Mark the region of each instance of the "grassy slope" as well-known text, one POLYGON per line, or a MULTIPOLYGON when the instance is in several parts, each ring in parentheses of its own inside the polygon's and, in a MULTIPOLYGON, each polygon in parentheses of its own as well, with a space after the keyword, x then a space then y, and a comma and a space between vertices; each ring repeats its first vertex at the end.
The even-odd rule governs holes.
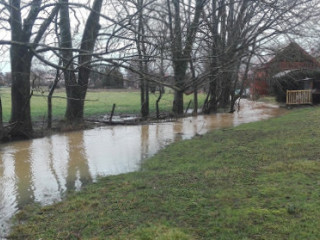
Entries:
POLYGON ((139 172, 104 178, 97 183, 86 187, 84 191, 71 195, 64 201, 55 205, 42 208, 32 208, 32 212, 23 211, 17 216, 20 221, 26 220, 26 224, 16 226, 11 236, 26 239, 106 239, 251 239, 320 239, 320 147, 320 108, 310 108, 294 111, 283 117, 261 122, 248 124, 235 128, 218 131, 186 141, 175 143, 162 151, 143 165, 143 170, 139 172))
MULTIPOLYGON (((121 114, 125 113, 134 114, 139 114, 140 110, 140 93, 138 92, 95 91, 92 92, 88 91, 86 99, 90 101, 85 101, 85 115, 88 116, 110 113, 114 102, 117 106, 114 114, 121 114)), ((31 100, 31 111, 33 119, 46 118, 47 114, 47 101, 46 97, 47 93, 42 96, 33 96, 31 100)), ((4 121, 8 121, 10 116, 11 106, 10 88, 0 88, 0 94, 2 99, 3 111, 3 117, 4 121)), ((60 118, 64 116, 66 105, 66 100, 59 98, 53 98, 53 117, 60 118)), ((173 99, 173 94, 167 93, 166 92, 160 102, 160 111, 171 111, 173 99)), ((151 113, 155 113, 155 103, 159 94, 150 94, 150 109, 151 113)), ((185 95, 185 108, 188 103, 193 97, 193 95, 185 95)), ((199 94, 199 104, 202 106, 205 96, 204 94, 199 94)), ((65 97, 65 92, 61 90, 53 96, 65 97)), ((39 94, 36 91, 35 94, 39 94)))

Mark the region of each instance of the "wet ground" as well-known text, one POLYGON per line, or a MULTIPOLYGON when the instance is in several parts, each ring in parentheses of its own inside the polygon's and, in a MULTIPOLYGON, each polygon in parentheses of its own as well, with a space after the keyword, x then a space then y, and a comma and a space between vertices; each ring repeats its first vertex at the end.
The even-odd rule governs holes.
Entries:
POLYGON ((43 138, 6 144, 2 144, 0 150, 0 239, 8 229, 10 219, 20 208, 29 203, 37 202, 43 205, 50 204, 61 200, 69 190, 80 190, 83 185, 96 181, 98 177, 135 171, 139 170, 141 164, 144 159, 151 156, 170 143, 185 139, 189 139, 198 134, 203 134, 211 130, 239 125, 239 124, 262 120, 281 115, 286 111, 273 105, 242 100, 240 111, 233 114, 217 114, 208 116, 188 117, 174 122, 170 122, 133 126, 106 126, 88 130, 58 134, 43 138))

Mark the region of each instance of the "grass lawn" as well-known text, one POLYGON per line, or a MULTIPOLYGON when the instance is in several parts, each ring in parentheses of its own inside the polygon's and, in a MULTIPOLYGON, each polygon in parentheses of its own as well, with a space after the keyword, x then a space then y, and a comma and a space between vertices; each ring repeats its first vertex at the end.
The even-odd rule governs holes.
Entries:
POLYGON ((193 139, 172 144, 144 163, 141 171, 100 179, 97 183, 89 185, 81 192, 71 194, 62 202, 42 208, 34 206, 20 212, 17 216, 17 221, 23 223, 14 228, 11 237, 21 239, 138 239, 142 240, 203 239, 320 239, 320 127, 320 108, 307 108, 292 111, 284 116, 265 121, 242 125, 238 127, 216 131, 193 139))
MULTIPOLYGON (((126 91, 105 91, 107 90, 93 91, 88 91, 85 104, 85 117, 109 113, 112 111, 112 106, 115 102, 116 106, 115 114, 122 114, 126 113, 131 114, 140 114, 140 93, 132 91, 124 92, 126 91)), ((46 119, 47 115, 47 94, 46 92, 41 96, 33 96, 31 100, 31 112, 33 120, 46 119)), ((0 88, 0 92, 3 108, 3 119, 6 123, 10 118, 11 106, 10 88, 0 88)), ((53 116, 56 118, 63 118, 66 107, 66 100, 61 98, 53 98, 53 116)), ((173 97, 173 93, 165 93, 160 102, 160 111, 171 111, 172 107, 173 97)), ((155 104, 159 94, 150 94, 150 112, 155 114, 155 104)), ((185 108, 189 101, 194 98, 192 94, 190 95, 185 95, 184 102, 185 100, 185 108)), ((67 96, 63 90, 59 90, 53 96, 64 97, 67 96)), ((199 106, 202 106, 205 98, 205 94, 199 94, 199 106)), ((42 95, 38 91, 33 94, 42 95)))

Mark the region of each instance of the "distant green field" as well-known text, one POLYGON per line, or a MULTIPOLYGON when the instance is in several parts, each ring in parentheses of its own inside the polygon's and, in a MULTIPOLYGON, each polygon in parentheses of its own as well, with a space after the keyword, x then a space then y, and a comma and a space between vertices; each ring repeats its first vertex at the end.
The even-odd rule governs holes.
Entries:
MULTIPOLYGON (((87 100, 85 104, 85 117, 96 115, 105 114, 110 112, 114 103, 116 104, 115 114, 122 114, 126 113, 131 114, 139 114, 140 110, 140 93, 137 91, 128 91, 102 90, 96 91, 98 90, 90 91, 87 94, 87 100)), ((46 118, 47 114, 47 92, 42 93, 40 92, 35 92, 34 95, 43 95, 41 96, 33 96, 31 100, 31 111, 33 120, 36 120, 46 118)), ((3 119, 5 122, 10 119, 11 105, 10 88, 0 88, 0 95, 2 100, 3 110, 3 119)), ((66 100, 61 98, 53 98, 53 116, 56 118, 62 118, 64 115, 66 107, 66 100)), ((165 93, 160 102, 160 111, 170 111, 172 107, 173 97, 173 93, 165 93)), ((150 112, 155 113, 155 104, 159 94, 150 94, 150 112)), ((60 90, 53 96, 64 97, 67 96, 63 90, 60 90)), ((188 103, 193 97, 192 93, 191 95, 185 95, 185 108, 188 103)), ((205 94, 199 94, 199 101, 200 107, 203 103, 205 98, 205 94)))

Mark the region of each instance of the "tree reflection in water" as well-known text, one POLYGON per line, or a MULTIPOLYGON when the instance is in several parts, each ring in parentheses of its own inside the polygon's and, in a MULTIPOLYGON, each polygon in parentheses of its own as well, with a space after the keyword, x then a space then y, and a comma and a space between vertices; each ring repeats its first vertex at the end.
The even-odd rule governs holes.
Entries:
POLYGON ((83 136, 84 132, 77 132, 77 133, 70 135, 68 139, 69 153, 68 171, 66 185, 68 191, 73 190, 80 190, 81 186, 87 183, 92 182, 92 178, 89 171, 88 163, 88 159, 86 155, 84 144, 83 136))

